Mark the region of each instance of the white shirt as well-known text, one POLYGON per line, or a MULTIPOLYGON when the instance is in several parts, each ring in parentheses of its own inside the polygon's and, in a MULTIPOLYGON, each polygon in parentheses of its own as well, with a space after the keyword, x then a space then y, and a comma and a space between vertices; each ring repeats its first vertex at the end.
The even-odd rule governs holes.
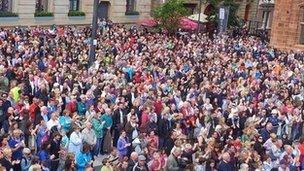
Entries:
POLYGON ((55 121, 52 119, 50 119, 47 123, 47 129, 50 130, 52 130, 50 129, 54 126, 57 126, 58 129, 60 129, 61 125, 60 125, 58 120, 55 120, 55 121))

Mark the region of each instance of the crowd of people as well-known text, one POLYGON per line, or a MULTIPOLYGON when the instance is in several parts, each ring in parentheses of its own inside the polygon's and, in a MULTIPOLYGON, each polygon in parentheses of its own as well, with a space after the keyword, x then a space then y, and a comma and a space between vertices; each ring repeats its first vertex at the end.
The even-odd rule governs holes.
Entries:
POLYGON ((90 28, 69 26, 48 29, 39 27, 25 28, 0 28, 0 89, 1 93, 0 106, 0 162, 2 169, 20 171, 49 170, 54 171, 93 170, 93 161, 103 157, 101 171, 193 171, 254 171, 289 170, 296 171, 304 169, 303 106, 304 91, 303 84, 304 79, 303 52, 284 52, 272 48, 258 38, 245 35, 218 35, 196 34, 170 35, 160 32, 151 32, 133 27, 129 29, 106 21, 99 23, 95 60, 91 64, 89 58, 90 38, 90 28))

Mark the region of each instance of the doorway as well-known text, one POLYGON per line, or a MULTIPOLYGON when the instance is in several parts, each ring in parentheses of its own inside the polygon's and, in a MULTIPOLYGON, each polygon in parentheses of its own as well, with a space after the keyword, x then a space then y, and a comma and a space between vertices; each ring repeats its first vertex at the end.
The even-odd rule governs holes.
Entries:
POLYGON ((106 1, 101 1, 98 6, 98 18, 103 19, 103 18, 108 19, 109 16, 108 15, 109 11, 110 3, 106 1))

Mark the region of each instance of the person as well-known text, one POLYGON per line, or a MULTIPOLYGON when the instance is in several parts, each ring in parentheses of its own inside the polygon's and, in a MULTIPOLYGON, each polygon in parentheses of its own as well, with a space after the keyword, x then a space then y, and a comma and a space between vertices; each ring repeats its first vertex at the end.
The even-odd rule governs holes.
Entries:
POLYGON ((102 143, 104 134, 103 129, 104 131, 104 126, 106 122, 105 121, 101 122, 100 117, 100 113, 95 113, 93 116, 92 120, 91 118, 92 127, 94 131, 96 137, 96 141, 94 149, 94 155, 97 156, 100 154, 101 154, 102 148, 101 150, 102 146, 102 143))
POLYGON ((180 148, 175 148, 169 156, 167 161, 167 165, 166 170, 171 171, 178 171, 180 169, 178 161, 178 159, 181 155, 181 151, 182 152, 180 148))
POLYGON ((132 170, 137 162, 138 160, 138 153, 136 152, 132 152, 130 156, 130 158, 128 162, 127 169, 127 171, 132 171, 132 170))
POLYGON ((5 167, 6 170, 20 170, 19 164, 20 166, 20 160, 13 160, 12 157, 12 150, 9 148, 4 148, 3 151, 3 158, 0 159, 0 162, 1 166, 5 167))
POLYGON ((51 166, 50 170, 52 171, 56 171, 58 169, 59 163, 59 158, 61 151, 62 153, 60 146, 60 144, 61 136, 59 132, 55 132, 53 135, 53 137, 50 144, 50 152, 51 166))
POLYGON ((140 155, 138 158, 138 161, 133 168, 133 171, 147 171, 149 170, 146 162, 146 157, 144 155, 140 155))
POLYGON ((103 146, 102 149, 103 153, 109 153, 112 147, 113 142, 112 141, 111 128, 113 124, 113 120, 111 116, 111 111, 108 107, 106 110, 105 108, 105 114, 102 115, 100 119, 102 123, 104 122, 103 128, 104 130, 104 134, 103 143, 102 141, 103 146))
POLYGON ((97 140, 94 130, 92 128, 92 124, 90 122, 86 122, 85 124, 86 126, 82 131, 83 139, 84 143, 89 144, 91 147, 91 151, 93 155, 93 151, 92 151, 94 147, 96 144, 97 140))
POLYGON ((24 148, 23 151, 23 156, 21 162, 21 170, 24 171, 28 171, 31 165, 32 159, 31 150, 28 148, 24 148))
POLYGON ((218 170, 219 171, 234 170, 236 169, 231 162, 231 158, 229 153, 227 152, 226 152, 222 154, 222 159, 219 164, 217 168, 218 170))
POLYGON ((118 152, 121 159, 126 156, 128 152, 128 148, 131 144, 128 141, 126 136, 126 132, 124 131, 123 130, 118 140, 117 145, 118 152))
POLYGON ((119 162, 119 159, 118 152, 116 147, 113 147, 111 151, 111 152, 108 157, 109 161, 112 165, 115 170, 115 166, 116 168, 119 162))
POLYGON ((22 139, 21 134, 21 130, 17 129, 16 128, 13 132, 13 136, 9 139, 8 143, 10 148, 14 149, 13 150, 13 152, 12 156, 13 160, 21 160, 22 158, 22 151, 25 146, 24 140, 22 139))
POLYGON ((93 163, 92 158, 90 153, 90 149, 91 149, 90 145, 86 144, 85 145, 84 143, 83 148, 80 152, 76 154, 76 165, 77 171, 85 171, 88 166, 89 168, 92 164, 93 163))
POLYGON ((70 153, 73 153, 77 155, 81 150, 83 147, 83 136, 81 132, 80 133, 80 128, 77 126, 75 126, 74 129, 75 130, 71 133, 70 138, 68 149, 69 154, 70 153))
POLYGON ((75 157, 74 154, 71 154, 67 156, 65 163, 64 170, 75 171, 76 171, 75 157))
POLYGON ((104 158, 102 162, 103 166, 102 165, 101 171, 113 171, 113 168, 108 158, 104 158))
POLYGON ((30 171, 41 170, 42 167, 41 166, 39 163, 39 158, 37 157, 33 157, 32 161, 28 170, 30 171))
POLYGON ((71 130, 72 122, 72 117, 71 119, 69 110, 64 110, 63 113, 63 115, 59 117, 59 122, 65 132, 69 132, 71 130))
MULTIPOLYGON (((66 153, 60 153, 61 166, 58 170, 63 170, 67 152, 81 151, 81 145, 75 149, 75 133, 72 128, 77 125, 81 131, 87 122, 91 122, 97 140, 94 149, 95 156, 104 152, 109 153, 113 146, 117 148, 119 159, 118 169, 131 171, 139 159, 129 154, 135 152, 146 157, 146 162, 150 168, 151 160, 155 170, 159 169, 159 161, 166 171, 168 167, 186 170, 194 170, 193 166, 205 166, 206 170, 217 170, 227 164, 237 170, 258 170, 285 169, 286 165, 292 170, 297 167, 304 166, 303 142, 298 146, 292 143, 302 138, 304 132, 303 121, 304 89, 302 83, 304 79, 304 53, 300 51, 288 51, 274 48, 258 37, 246 35, 247 30, 241 28, 234 36, 219 34, 211 29, 206 34, 186 32, 168 35, 164 30, 156 33, 134 27, 130 28, 105 20, 106 28, 101 35, 97 33, 97 39, 101 40, 96 46, 96 58, 91 63, 88 53, 90 27, 67 26, 48 29, 40 27, 18 28, 0 28, 0 77, 4 79, 2 84, 6 92, 0 93, 0 132, 3 136, 1 149, 12 148, 14 157, 16 152, 7 140, 13 139, 13 132, 18 129, 22 130, 20 138, 24 140, 24 148, 38 148, 31 152, 42 159, 38 167, 46 170, 51 169, 51 143, 56 132, 62 133, 60 140, 61 147, 66 153), (181 154, 176 157, 172 154, 177 149, 181 149, 181 154), (226 151, 230 154, 230 161, 224 160, 226 151), (154 156, 161 151, 159 160, 155 160, 154 156), (127 135, 123 138, 119 137, 125 130, 127 135), (127 147, 120 144, 132 143, 127 147), (167 155, 171 156, 166 163, 167 155), (287 144, 292 147, 284 148, 287 144)), ((77 165, 70 159, 66 169, 77 170, 77 165)), ((94 137, 93 133, 89 132, 88 137, 94 137)), ((84 169, 93 169, 88 164, 84 169)), ((81 139, 81 144, 87 139, 81 139)))

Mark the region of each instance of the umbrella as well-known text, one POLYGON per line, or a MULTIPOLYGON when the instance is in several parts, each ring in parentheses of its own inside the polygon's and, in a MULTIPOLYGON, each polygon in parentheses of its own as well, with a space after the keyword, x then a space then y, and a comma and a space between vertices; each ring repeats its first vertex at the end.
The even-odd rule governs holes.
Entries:
POLYGON ((145 19, 147 20, 143 20, 139 22, 140 25, 148 27, 153 27, 157 26, 157 21, 153 19, 145 19))
POLYGON ((195 22, 187 18, 182 18, 180 22, 180 25, 182 29, 190 30, 194 30, 198 28, 198 24, 195 22))

